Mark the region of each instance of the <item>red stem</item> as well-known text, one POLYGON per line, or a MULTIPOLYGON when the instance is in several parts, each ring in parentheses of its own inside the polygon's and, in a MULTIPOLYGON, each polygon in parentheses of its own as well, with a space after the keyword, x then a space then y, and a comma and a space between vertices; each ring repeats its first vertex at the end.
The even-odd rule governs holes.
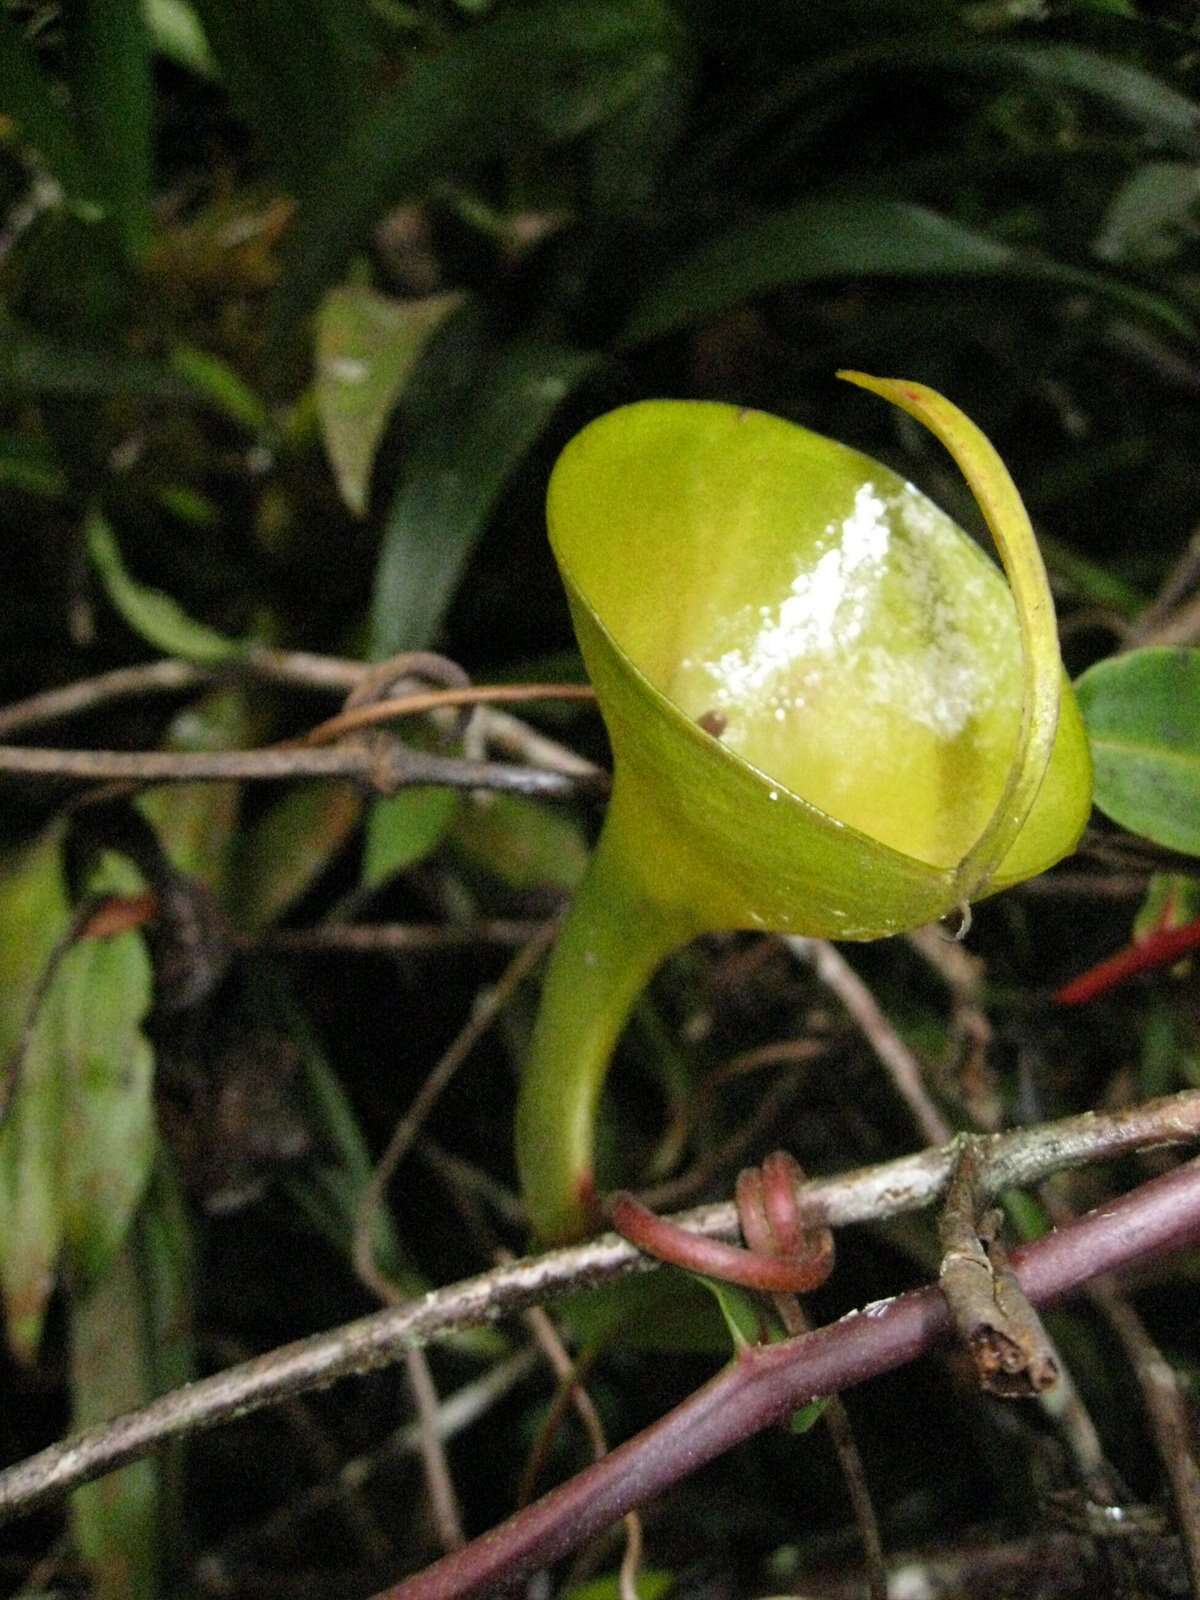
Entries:
MULTIPOLYGON (((776 1423, 799 1406, 910 1362, 952 1330, 941 1290, 932 1286, 871 1305, 815 1332, 777 1344, 750 1347, 695 1394, 642 1433, 465 1548, 376 1596, 374 1600, 459 1600, 496 1591, 573 1550, 623 1515, 752 1435, 776 1423)), ((1200 1241, 1200 1160, 1193 1160, 1084 1216, 1076 1222, 1012 1253, 1012 1265, 1028 1298, 1039 1306, 1065 1297, 1090 1278, 1200 1241)))
POLYGON ((1055 1002, 1062 1005, 1082 1004, 1117 986, 1139 973, 1157 967, 1169 965, 1200 946, 1200 918, 1179 927, 1158 930, 1146 938, 1130 945, 1071 980, 1054 994, 1055 1002))

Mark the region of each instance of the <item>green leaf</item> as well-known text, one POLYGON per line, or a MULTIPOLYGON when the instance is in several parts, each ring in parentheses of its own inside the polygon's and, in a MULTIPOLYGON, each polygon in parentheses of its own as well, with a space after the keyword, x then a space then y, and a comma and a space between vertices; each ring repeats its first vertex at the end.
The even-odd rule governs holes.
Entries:
MULTIPOLYGON (((124 1245, 96 1286, 70 1300, 70 1369, 73 1427, 82 1428, 103 1423, 187 1382, 195 1374, 191 1336, 191 1243, 183 1205, 162 1164, 124 1245)), ((162 1563, 180 1547, 180 1452, 177 1448, 134 1464, 76 1491, 71 1498, 72 1530, 98 1600, 150 1599, 160 1592, 162 1563)))
POLYGON ((195 8, 235 108, 257 135, 279 175, 297 196, 309 192, 324 167, 331 149, 360 119, 376 70, 368 0, 224 0, 195 0, 195 8))
MULTIPOLYGON (((20 1092, 0 1132, 0 1279, 9 1344, 17 1358, 31 1362, 35 1355, 46 1301, 52 1289, 61 1233, 61 1200, 44 1171, 51 1154, 38 1137, 43 1128, 34 1103, 22 1114, 20 1092), (15 1126, 23 1114, 30 1125, 26 1137, 15 1126)), ((22 1039, 41 974, 67 921, 68 911, 61 870, 61 832, 56 828, 4 864, 0 874, 0 925, 5 931, 0 943, 0 1062, 7 1071, 22 1039)))
POLYGON ((144 400, 170 405, 197 404, 201 397, 194 386, 162 362, 122 354, 119 349, 95 349, 36 330, 6 317, 0 317, 0 394, 45 394, 84 399, 102 399, 128 394, 144 400))
MULTIPOLYGON (((621 1600, 622 1593, 619 1575, 610 1575, 573 1586, 563 1594, 562 1600, 621 1600)), ((651 1568, 638 1570, 635 1582, 636 1592, 640 1600, 658 1600, 674 1590, 676 1575, 664 1569, 651 1568)))
POLYGON ((701 1274, 692 1273, 692 1277, 711 1293, 716 1301, 732 1341, 734 1353, 761 1341, 764 1323, 764 1317, 758 1300, 748 1291, 730 1283, 701 1274))
POLYGON ((153 999, 150 963, 141 934, 133 932, 110 937, 83 940, 67 954, 49 989, 32 1042, 28 1064, 30 1083, 58 1074, 63 1095, 58 1172, 64 1206, 64 1234, 73 1281, 88 1284, 103 1274, 122 1242, 147 1181, 154 1148, 153 1051, 141 1028, 153 999))
POLYGON ((793 1412, 788 1422, 789 1431, 798 1435, 806 1434, 819 1420, 829 1404, 828 1397, 812 1401, 793 1412))
POLYGON ((67 489, 67 478, 53 452, 45 442, 23 434, 6 432, 0 434, 0 486, 41 498, 52 499, 63 498, 67 489))
POLYGON ((201 664, 213 664, 234 659, 244 653, 246 646, 189 617, 172 597, 133 578, 125 568, 114 531, 98 507, 92 507, 85 520, 85 539, 89 556, 114 607, 133 630, 161 650, 201 664))
POLYGON ((372 888, 421 861, 437 847, 456 817, 462 796, 448 788, 407 788, 394 795, 375 799, 368 813, 362 869, 363 887, 372 888))
MULTIPOLYGON (((439 181, 517 150, 576 136, 591 124, 615 113, 652 78, 668 70, 680 39, 679 23, 663 0, 546 0, 497 15, 456 35, 438 54, 414 60, 399 87, 371 108, 325 166, 318 187, 300 211, 292 243, 290 268, 278 290, 272 320, 276 343, 311 312, 351 259, 367 243, 372 225, 388 206, 421 196, 439 181)), ((336 120, 325 100, 320 68, 306 90, 318 94, 322 154, 328 146, 328 127, 350 127, 349 119, 336 120)), ((261 51, 248 55, 258 89, 261 51)), ((299 21, 291 19, 288 30, 302 32, 299 21)))
POLYGON ((1095 803, 1100 810, 1122 826, 1165 847, 1200 855, 1200 650, 1189 648, 1147 647, 1097 663, 1077 680, 1077 692, 1091 746, 1095 772, 1095 803))
POLYGON ((657 338, 691 323, 709 319, 730 306, 795 283, 826 278, 1000 276, 1046 281, 1061 287, 1095 293, 1177 333, 1196 337, 1191 321, 1169 301, 1102 274, 1085 271, 1009 245, 920 206, 892 199, 810 199, 784 210, 762 214, 701 246, 637 304, 622 339, 629 345, 657 338))
POLYGON ((231 876, 230 893, 234 918, 243 929, 258 930, 275 922, 317 879, 344 846, 359 823, 363 799, 357 787, 347 782, 305 783, 291 789, 238 837, 238 862, 231 876))
POLYGON ((364 285, 345 285, 328 292, 318 313, 316 332, 316 398, 325 444, 344 501, 357 515, 365 515, 375 454, 389 417, 413 367, 433 333, 464 300, 458 291, 405 302, 384 296, 364 285))
POLYGON ((212 354, 190 346, 179 346, 171 354, 171 366, 189 385, 194 394, 204 396, 218 412, 257 436, 271 431, 271 418, 264 403, 225 361, 212 354))
POLYGON ((463 808, 454 831, 454 844, 462 857, 496 876, 514 890, 524 891, 552 885, 570 891, 577 887, 587 865, 588 847, 578 822, 563 812, 520 796, 496 794, 463 808))
MULTIPOLYGON (((74 1427, 81 1428, 100 1423, 145 1404, 153 1396, 146 1324, 135 1251, 127 1246, 111 1264, 110 1270, 90 1293, 72 1302, 70 1371, 74 1427)), ((77 1491, 71 1497, 71 1528, 98 1600, 127 1600, 132 1595, 152 1600, 159 1592, 159 1466, 152 1456, 77 1491)))
POLYGON ((1196 205, 1200 195, 1200 179, 1194 162, 1157 162, 1144 165, 1129 177, 1108 207, 1094 247, 1096 255, 1102 260, 1150 266, 1178 255, 1187 241, 1197 236, 1196 205))
POLYGON ((152 169, 153 101, 150 40, 139 0, 79 0, 65 12, 74 106, 81 142, 89 157, 100 201, 114 220, 127 255, 132 262, 140 258, 149 239, 152 169))
POLYGON ((730 1328, 712 1293, 699 1276, 684 1272, 658 1272, 617 1280, 599 1288, 566 1297, 562 1304, 563 1315, 577 1341, 588 1346, 611 1340, 619 1342, 622 1348, 702 1354, 721 1358, 729 1356, 730 1328))
MULTIPOLYGON (((203 783, 172 783, 147 790, 137 799, 137 806, 149 820, 163 848, 177 869, 200 880, 222 899, 228 890, 240 810, 241 787, 236 783, 209 782, 203 783)), ((213 752, 247 748, 259 741, 263 734, 262 717, 253 715, 247 694, 240 688, 218 689, 180 710, 170 722, 160 748, 181 752, 213 752)))
MULTIPOLYGON (((151 1003, 151 969, 141 936, 130 932, 107 938, 83 939, 64 955, 48 985, 22 1056, 20 1080, 7 1120, 0 1130, 0 1267, 10 1345, 21 1360, 34 1357, 47 1302, 55 1284, 60 1253, 65 1247, 73 1281, 82 1287, 99 1279, 120 1247, 147 1181, 154 1144, 152 1089, 153 1054, 140 1028, 151 1003)), ((55 899, 48 882, 50 862, 44 843, 25 870, 33 876, 9 881, 7 942, 34 905, 55 899)), ((29 941, 35 950, 47 937, 39 930, 29 941)))
POLYGON ((0 142, 11 143, 33 150, 64 189, 68 201, 87 203, 95 199, 87 166, 69 118, 50 79, 43 74, 11 11, 0 8, 0 142))
POLYGON ((507 480, 533 444, 562 400, 598 366, 602 356, 534 335, 521 336, 498 348, 471 340, 472 356, 456 372, 462 386, 455 395, 439 394, 428 384, 443 355, 458 362, 462 352, 453 327, 445 330, 450 337, 431 348, 413 408, 416 432, 400 486, 388 511, 376 577, 372 611, 371 654, 376 659, 430 646, 468 559, 507 480))
POLYGON ((176 65, 201 77, 211 79, 217 77, 217 66, 194 8, 184 0, 143 0, 143 12, 154 48, 176 65))
MULTIPOLYGON (((1157 142, 1161 147, 1194 160, 1200 157, 1200 108, 1197 103, 1145 69, 1116 55, 1073 45, 1040 41, 984 45, 962 55, 961 64, 969 71, 975 69, 1018 75, 1058 91, 1072 90, 1094 98, 1157 142)), ((1134 42, 1136 34, 1125 35, 1134 42)))

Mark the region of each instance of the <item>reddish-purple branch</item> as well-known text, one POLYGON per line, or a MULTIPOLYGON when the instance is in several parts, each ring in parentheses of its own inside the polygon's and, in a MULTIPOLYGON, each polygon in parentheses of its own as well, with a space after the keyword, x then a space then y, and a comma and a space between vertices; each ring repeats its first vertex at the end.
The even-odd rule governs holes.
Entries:
MULTIPOLYGON (((571 1551, 636 1506, 814 1398, 834 1393, 905 1364, 931 1348, 951 1327, 945 1300, 934 1286, 865 1307, 831 1325, 783 1343, 749 1348, 694 1395, 644 1432, 462 1550, 376 1596, 374 1600, 455 1600, 490 1592, 571 1551)), ((1039 1306, 1065 1297, 1093 1277, 1200 1241, 1200 1160, 1193 1160, 1013 1254, 1012 1262, 1022 1289, 1039 1306)))

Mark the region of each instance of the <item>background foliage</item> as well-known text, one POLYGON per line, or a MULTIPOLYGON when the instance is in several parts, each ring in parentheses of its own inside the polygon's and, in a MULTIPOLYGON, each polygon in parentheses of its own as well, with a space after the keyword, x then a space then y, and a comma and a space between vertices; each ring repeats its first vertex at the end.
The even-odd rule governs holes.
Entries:
MULTIPOLYGON (((1196 852, 1197 678, 1134 681, 1112 657, 1190 546, 1200 492, 1199 34, 1188 4, 1017 0, 539 0, 6 0, 0 8, 0 489, 6 557, 0 700, 166 655, 231 669, 219 691, 125 701, 39 735, 52 744, 233 750, 293 734, 329 709, 237 673, 256 645, 367 659, 436 646, 483 681, 581 676, 540 513, 549 463, 583 421, 647 395, 713 397, 777 412, 879 455, 974 527, 967 491, 916 427, 831 381, 836 366, 912 375, 952 396, 995 439, 1029 502, 1059 595, 1068 663, 1102 711, 1107 750, 1151 743, 1155 765, 1114 779, 1116 822, 1177 851, 1196 852)), ((329 920, 463 923, 545 915, 577 879, 595 812, 429 790, 371 802, 345 784, 150 790, 138 814, 177 868, 200 879, 243 938, 232 967, 174 1011, 137 930, 78 944, 38 988, 79 896, 137 895, 154 852, 123 836, 67 837, 62 784, 4 783, 0 1054, 23 1051, 22 1083, 0 1140, 0 1253, 8 1347, 0 1446, 8 1459, 205 1370, 373 1306, 349 1256, 357 1200, 392 1126, 505 958, 483 943, 392 958, 264 951, 264 936, 329 920)), ((408 1414, 401 1381, 385 1377, 208 1435, 179 1460, 140 1465, 7 1534, 0 1575, 14 1593, 359 1596, 435 1551, 413 1458, 385 1445, 408 1414), (373 1462, 364 1487, 307 1516, 305 1495, 359 1455, 373 1462)), ((731 1054, 787 1037, 813 1037, 838 1070, 791 1071, 766 1133, 821 1171, 909 1148, 914 1134, 836 1008, 775 946, 731 938, 688 951, 664 972, 630 1032, 604 1133, 613 1181, 664 1177, 715 1151, 762 1106, 759 1074, 718 1089, 714 1072, 731 1054)), ((993 1041, 985 1095, 1005 1118, 1032 1120, 1200 1083, 1195 984, 1177 974, 1070 1015, 1049 1007, 1049 988, 1127 939, 1150 865, 1102 825, 1089 893, 1018 892, 980 910, 972 947, 985 961, 993 1041)), ((990 1410, 953 1369, 922 1367, 849 1401, 890 1547, 1043 1529, 1071 1476, 1040 1413, 990 1410)), ((687 1484, 649 1515, 651 1563, 688 1594, 760 1593, 855 1551, 842 1493, 820 1434, 763 1439, 687 1484)), ((375 1251, 403 1291, 480 1269, 495 1241, 523 1238, 506 1207, 512 1091, 534 1001, 528 984, 444 1099, 393 1187, 375 1251)), ((612 1295, 566 1313, 612 1435, 626 1435, 704 1379, 722 1342, 716 1311, 664 1280, 656 1308, 612 1295)), ((854 956, 958 1123, 979 1103, 942 988, 906 943, 854 956)), ((477 1532, 510 1508, 550 1390, 527 1376, 451 1454, 467 1522, 477 1532)), ((1128 1376, 1084 1312, 1054 1325, 1132 1499, 1161 1494, 1128 1376)), ((937 1256, 931 1231, 915 1225, 852 1239, 821 1317, 925 1277, 937 1256)), ((1194 1385, 1198 1352, 1187 1261, 1147 1290, 1145 1308, 1168 1354, 1194 1385)), ((434 1363, 443 1389, 464 1385, 517 1347, 513 1329, 460 1341, 434 1363)), ((603 735, 590 712, 550 708, 541 725, 603 761, 603 735)), ((584 1445, 560 1430, 546 1473, 585 1460, 584 1445)), ((1186 881, 1157 885, 1187 908, 1186 881)))

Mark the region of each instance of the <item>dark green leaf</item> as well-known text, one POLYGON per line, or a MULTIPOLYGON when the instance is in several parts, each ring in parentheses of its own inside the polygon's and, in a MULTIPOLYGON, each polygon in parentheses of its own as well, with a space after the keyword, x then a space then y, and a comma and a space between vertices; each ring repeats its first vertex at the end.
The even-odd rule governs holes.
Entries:
POLYGON ((200 396, 193 385, 162 362, 122 354, 119 350, 99 350, 45 334, 3 318, 0 322, 0 393, 48 394, 91 399, 126 394, 165 404, 196 404, 200 396))
POLYGON ((988 44, 964 53, 956 64, 966 69, 1016 74, 1057 91, 1072 90, 1092 97, 1155 139, 1162 148, 1196 160, 1200 155, 1200 106, 1141 66, 1078 45, 1041 42, 988 44))
POLYGON ((1000 276, 1040 280, 1101 295, 1179 333, 1195 336, 1189 320, 1168 301, 1104 275, 1084 271, 1013 247, 919 206, 890 199, 815 199, 752 219, 700 247, 648 294, 635 309, 623 339, 631 344, 662 336, 682 326, 707 319, 751 297, 807 280, 882 276, 936 279, 947 277, 1000 276))
POLYGON ((1126 829, 1171 849, 1200 855, 1200 649, 1149 647, 1100 662, 1079 677, 1076 688, 1087 728, 1095 769, 1095 802, 1098 808, 1126 829))
MULTIPOLYGON (((148 1330, 135 1250, 128 1244, 111 1264, 103 1279, 87 1294, 73 1300, 71 1310, 71 1380, 74 1426, 83 1429, 144 1405, 153 1395, 148 1330)), ((133 1595, 152 1600, 159 1594, 159 1465, 153 1457, 136 1462, 97 1483, 86 1485, 71 1496, 71 1525, 97 1600, 128 1600, 133 1595)))
POLYGON ((149 240, 152 169, 153 99, 149 37, 140 0, 79 0, 64 13, 67 25, 73 96, 80 140, 89 157, 99 200, 114 220, 129 259, 138 260, 149 240))
POLYGON ((0 485, 42 498, 53 499, 62 497, 68 488, 66 476, 52 451, 44 441, 13 432, 0 434, 0 485))
POLYGON ((516 795, 491 795, 461 810, 454 836, 455 847, 465 859, 495 875, 514 890, 523 891, 551 885, 570 891, 577 888, 588 860, 589 849, 578 822, 563 812, 516 795))
POLYGON ((32 50, 23 38, 13 13, 0 8, 0 141, 32 149, 62 186, 69 201, 88 204, 96 200, 88 168, 69 119, 50 80, 41 72, 32 50))
POLYGON ((1197 236, 1196 204, 1200 194, 1195 162, 1152 162, 1140 168, 1122 185, 1106 212, 1099 235, 1095 242, 1095 254, 1103 260, 1147 266, 1178 254, 1187 240, 1197 236))
POLYGON ((188 383, 194 395, 203 395, 217 411, 254 434, 266 434, 271 428, 270 416, 264 403, 226 362, 208 352, 187 346, 180 346, 171 355, 171 367, 188 383))
POLYGON ((504 485, 566 395, 598 366, 601 356, 532 335, 519 337, 496 352, 490 345, 474 346, 475 373, 452 407, 444 390, 439 400, 433 393, 407 461, 401 485, 388 512, 375 582, 370 653, 377 659, 431 644, 460 577, 504 485))
POLYGON ((195 7, 236 108, 258 135, 277 172, 297 196, 309 193, 331 150, 354 127, 370 97, 376 67, 370 34, 370 8, 364 0, 228 0, 196 0, 195 7))
POLYGON ((244 652, 245 646, 190 618, 170 595, 137 582, 126 570, 113 529, 98 508, 91 509, 85 523, 85 538, 90 558, 114 607, 139 635, 163 651, 206 665, 231 660, 244 652))
MULTIPOLYGON (((360 1202, 373 1174, 373 1164, 354 1112, 307 1019, 281 974, 271 967, 258 966, 252 977, 249 996, 254 1012, 269 1026, 285 1029, 300 1050, 302 1081, 301 1093, 305 1119, 323 1159, 288 1174, 282 1181, 285 1192, 316 1233, 349 1258, 358 1225, 360 1202)), ((407 1263, 386 1205, 375 1208, 372 1239, 375 1261, 402 1294, 416 1295, 426 1287, 407 1263)))
POLYGON ((252 828, 237 836, 238 864, 231 876, 230 894, 234 919, 246 930, 257 930, 271 924, 314 883, 344 846, 359 822, 363 797, 353 784, 341 782, 304 783, 288 791, 257 819, 252 828))
MULTIPOLYGON (((224 902, 227 897, 235 853, 241 794, 239 784, 209 782, 192 784, 174 783, 149 789, 138 798, 137 805, 150 822, 157 837, 173 864, 182 872, 199 879, 224 902)), ((160 747, 179 752, 210 752, 248 748, 263 738, 262 717, 251 714, 251 693, 237 687, 216 690, 179 711, 169 724, 160 747)))
MULTIPOLYGON (((104 1422, 186 1382, 195 1374, 191 1335, 191 1242, 185 1212, 171 1177, 161 1164, 125 1243, 97 1284, 70 1301, 70 1365, 73 1423, 79 1429, 104 1422)), ((162 1559, 177 1548, 182 1525, 179 1516, 179 1453, 177 1449, 130 1466, 76 1492, 71 1499, 72 1528, 98 1600, 125 1600, 160 1593, 162 1559)))
MULTIPOLYGON (((613 114, 652 78, 668 68, 679 38, 678 22, 662 0, 545 0, 540 4, 507 11, 457 35, 439 54, 415 61, 399 87, 372 108, 324 168, 319 188, 300 212, 292 244, 290 268, 277 296, 272 322, 277 340, 310 313, 356 252, 366 245, 371 227, 388 206, 422 195, 437 181, 515 150, 577 135, 591 123, 613 114)), ((329 119, 322 102, 319 138, 327 148, 329 119)))

